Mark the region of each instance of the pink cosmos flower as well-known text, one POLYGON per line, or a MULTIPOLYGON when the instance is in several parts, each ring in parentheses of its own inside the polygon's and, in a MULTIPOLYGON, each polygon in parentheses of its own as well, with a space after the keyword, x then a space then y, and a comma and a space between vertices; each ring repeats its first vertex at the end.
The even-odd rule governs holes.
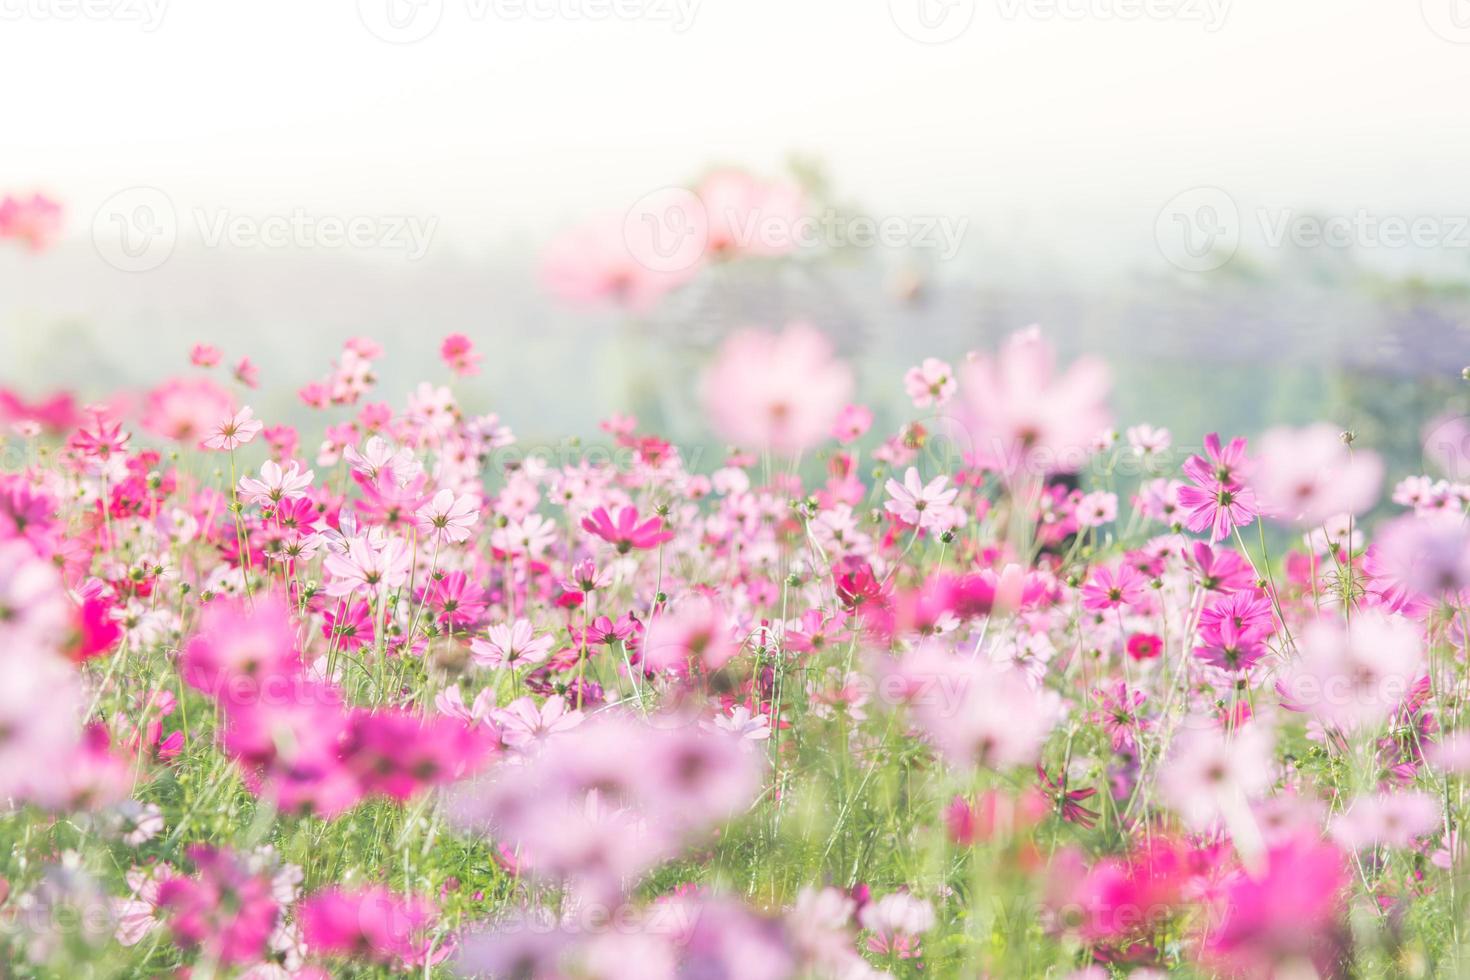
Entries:
POLYGON ((1345 730, 1374 729, 1386 722, 1411 691, 1423 668, 1423 642, 1418 628, 1410 621, 1375 608, 1354 613, 1350 627, 1335 617, 1323 617, 1297 633, 1300 655, 1279 683, 1285 705, 1292 709, 1309 713, 1321 723, 1345 730))
POLYGON ((765 180, 742 170, 722 169, 709 174, 698 186, 696 194, 703 207, 706 230, 706 254, 715 259, 742 254, 768 256, 789 253, 799 244, 795 233, 805 213, 804 194, 799 186, 787 180, 765 180))
POLYGON ((261 959, 281 913, 269 877, 253 874, 238 856, 211 846, 195 845, 187 852, 197 871, 197 878, 175 875, 161 880, 157 890, 157 906, 178 941, 184 946, 200 948, 206 957, 226 965, 247 964, 261 959))
POLYGON ((869 431, 874 421, 872 410, 863 405, 849 404, 842 408, 833 426, 832 435, 838 442, 846 445, 856 441, 869 431))
POLYGON ((718 435, 736 444, 791 455, 813 447, 827 438, 841 409, 848 401, 854 381, 849 367, 833 359, 831 345, 823 335, 805 323, 792 323, 780 334, 744 329, 727 338, 703 380, 702 391, 704 407, 718 435))
POLYGON ((1426 516, 1408 515, 1396 519, 1382 528, 1375 544, 1375 557, 1385 579, 1410 595, 1435 600, 1443 598, 1451 601, 1470 587, 1470 526, 1458 515, 1439 514, 1426 516))
POLYGON ((382 708, 352 710, 341 757, 344 768, 354 775, 364 793, 380 793, 401 802, 430 787, 449 783, 472 774, 487 763, 496 749, 492 732, 483 727, 468 729, 456 720, 439 715, 422 716, 408 710, 382 708))
POLYGON ((259 387, 259 370, 247 357, 241 359, 235 366, 232 373, 237 382, 249 388, 254 389, 259 387))
POLYGON ((1034 764, 1058 716, 1052 701, 1029 685, 1020 671, 1007 671, 984 660, 949 653, 932 644, 927 644, 905 657, 898 668, 916 722, 952 764, 962 769, 978 766, 1003 770, 1016 765, 1034 764))
POLYGON ((286 469, 274 460, 268 460, 262 464, 260 479, 242 477, 239 484, 239 493, 245 501, 267 507, 305 497, 314 479, 313 471, 308 470, 303 473, 300 464, 293 460, 286 469))
POLYGON ((168 381, 150 391, 146 397, 141 424, 149 432, 191 446, 199 444, 221 417, 232 415, 235 410, 234 397, 206 376, 168 381))
POLYGON ((329 577, 325 589, 327 594, 334 597, 343 597, 362 592, 371 596, 385 594, 404 584, 408 579, 411 559, 405 543, 396 537, 377 539, 364 535, 347 540, 345 550, 328 553, 323 566, 329 577))
POLYGON ((872 933, 867 942, 868 949, 879 955, 893 954, 902 959, 915 958, 922 954, 917 939, 933 928, 936 921, 932 904, 904 892, 895 892, 863 906, 858 915, 859 921, 865 929, 872 933))
POLYGON ((645 313, 652 309, 664 295, 687 282, 698 273, 697 262, 664 272, 638 260, 628 245, 623 214, 598 219, 564 233, 547 246, 542 256, 539 279, 551 293, 569 302, 580 305, 609 304, 626 307, 637 313, 645 313))
POLYGON ((1095 491, 1085 495, 1076 503, 1075 514, 1078 525, 1083 528, 1098 527, 1113 522, 1117 516, 1117 495, 1104 491, 1095 491))
POLYGON ((651 549, 673 539, 673 531, 663 530, 662 518, 651 517, 639 523, 637 510, 632 507, 619 508, 615 522, 605 507, 597 507, 590 516, 583 519, 581 525, 584 530, 613 544, 619 553, 625 554, 634 549, 651 549))
POLYGON ((1407 848, 1415 846, 1420 837, 1430 834, 1443 827, 1443 816, 1439 800, 1434 796, 1418 790, 1394 793, 1381 793, 1359 797, 1333 819, 1330 829, 1332 838, 1345 849, 1351 851, 1376 846, 1407 848))
POLYGON ((302 901, 297 913, 304 939, 310 949, 329 955, 364 958, 404 970, 423 962, 429 953, 436 910, 431 902, 419 897, 394 893, 380 885, 354 890, 334 887, 315 892, 302 901))
POLYGON ((0 239, 10 238, 24 243, 33 252, 39 252, 50 246, 59 235, 61 227, 61 205, 37 192, 28 199, 7 195, 0 203, 0 239))
POLYGON ((1110 375, 1103 362, 1089 358, 1078 359, 1067 371, 1057 377, 1055 350, 1035 326, 1011 335, 996 357, 976 356, 960 369, 961 397, 955 419, 960 428, 955 437, 983 465, 1008 474, 1076 471, 1091 452, 1092 437, 1109 425, 1106 397, 1110 388, 1110 375))
POLYGON ((450 489, 442 489, 427 503, 418 510, 416 516, 416 525, 430 540, 440 544, 453 544, 466 541, 479 518, 480 503, 478 498, 469 494, 458 496, 450 489))
POLYGON ((1176 737, 1169 756, 1158 772, 1159 790, 1165 802, 1183 818, 1187 825, 1197 830, 1208 829, 1222 819, 1233 829, 1246 810, 1246 802, 1270 786, 1272 737, 1258 725, 1248 725, 1231 736, 1201 723, 1193 723, 1176 737))
POLYGON ((1170 431, 1165 428, 1156 428, 1150 425, 1143 424, 1130 427, 1126 430, 1126 436, 1131 452, 1140 459, 1151 460, 1161 456, 1173 445, 1170 431))
POLYGON ((939 475, 926 484, 922 482, 916 468, 908 467, 902 484, 892 479, 887 480, 886 489, 890 497, 884 508, 909 525, 938 532, 948 530, 964 519, 952 505, 959 492, 957 487, 947 487, 948 476, 939 475))
POLYGON ((1096 611, 1111 609, 1124 605, 1136 607, 1144 605, 1147 601, 1148 579, 1133 566, 1125 562, 1114 568, 1102 565, 1096 567, 1082 590, 1084 608, 1096 611))
POLYGON ((948 363, 932 357, 926 359, 918 366, 910 368, 904 376, 905 391, 917 409, 947 404, 958 388, 953 369, 948 363))
POLYGON ((1195 454, 1186 461, 1183 468, 1194 484, 1180 487, 1178 491, 1180 504, 1186 509, 1185 526, 1197 533, 1210 529, 1212 542, 1227 537, 1232 528, 1251 524, 1258 512, 1254 491, 1243 482, 1243 470, 1245 463, 1245 438, 1237 437, 1226 447, 1222 447, 1217 433, 1211 433, 1205 437, 1204 443, 1208 459, 1195 454))
POLYGON ((1278 428, 1266 433, 1260 441, 1260 454, 1250 479, 1263 513, 1287 522, 1313 527, 1338 514, 1361 515, 1376 503, 1383 476, 1383 464, 1376 454, 1366 451, 1349 451, 1334 426, 1320 424, 1297 430, 1278 428))
POLYGON ((482 356, 476 352, 470 339, 464 335, 455 333, 448 336, 441 344, 440 353, 441 358, 454 373, 462 377, 470 377, 478 374, 482 356))
POLYGON ((207 448, 224 451, 231 451, 252 441, 263 428, 263 423, 253 417, 253 411, 247 406, 229 418, 215 424, 203 444, 207 448))
POLYGON ((206 368, 211 368, 218 365, 223 357, 220 350, 214 346, 202 343, 197 343, 190 350, 190 363, 194 366, 206 368))
POLYGON ((372 608, 366 600, 358 602, 333 604, 323 611, 322 635, 335 647, 349 651, 354 651, 373 644, 375 635, 372 608))
POLYGON ((532 622, 519 618, 512 625, 498 624, 489 627, 487 640, 476 639, 471 642, 471 659, 478 665, 493 669, 518 668, 524 663, 539 663, 545 661, 555 640, 551 635, 535 637, 532 622))
POLYGON ((550 697, 538 707, 531 697, 523 697, 492 713, 492 719, 502 727, 502 739, 506 745, 525 750, 554 735, 570 731, 582 723, 584 716, 580 711, 570 710, 565 698, 550 697))
POLYGON ((1207 965, 1227 975, 1260 977, 1283 976, 1286 969, 1310 969, 1318 976, 1334 976, 1347 943, 1346 927, 1342 920, 1345 894, 1351 880, 1345 855, 1309 831, 1271 847, 1266 857, 1264 873, 1257 876, 1238 871, 1218 893, 1218 913, 1205 937, 1201 955, 1207 965))
POLYGON ((721 669, 739 650, 739 644, 732 635, 724 611, 719 603, 704 596, 694 595, 680 601, 651 619, 641 646, 642 664, 654 671, 670 671, 680 676, 687 676, 692 669, 707 673, 721 669))

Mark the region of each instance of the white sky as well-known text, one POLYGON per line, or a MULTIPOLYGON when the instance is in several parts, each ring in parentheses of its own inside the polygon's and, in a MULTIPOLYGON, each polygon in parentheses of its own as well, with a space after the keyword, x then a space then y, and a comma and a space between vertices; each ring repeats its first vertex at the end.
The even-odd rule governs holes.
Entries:
MULTIPOLYGON (((44 188, 70 205, 77 235, 100 200, 135 183, 162 187, 182 206, 434 214, 447 241, 506 241, 630 203, 648 190, 685 180, 714 161, 771 169, 793 150, 823 158, 843 195, 876 213, 1020 214, 1057 228, 1132 208, 1152 214, 1177 191, 1216 184, 1242 199, 1297 206, 1466 209, 1470 44, 1453 44, 1429 26, 1470 42, 1470 2, 1448 0, 1148 0, 1182 10, 1179 17, 1125 21, 1106 14, 1118 0, 1054 0, 1068 16, 1047 16, 1049 0, 977 0, 970 29, 946 44, 919 44, 897 29, 889 0, 618 0, 652 9, 645 19, 512 19, 484 12, 486 0, 416 0, 444 6, 437 30, 416 44, 386 44, 363 26, 388 0, 172 0, 151 33, 135 21, 63 18, 65 0, 0 0, 0 191, 44 188), (697 3, 686 31, 659 17, 676 2, 697 3), (1211 4, 1229 3, 1218 31, 1205 28, 1211 4), (1450 17, 1454 3, 1465 7, 1463 37, 1450 17)), ((84 0, 135 14, 153 0, 84 0)), ((524 0, 545 9, 579 0, 524 0)))

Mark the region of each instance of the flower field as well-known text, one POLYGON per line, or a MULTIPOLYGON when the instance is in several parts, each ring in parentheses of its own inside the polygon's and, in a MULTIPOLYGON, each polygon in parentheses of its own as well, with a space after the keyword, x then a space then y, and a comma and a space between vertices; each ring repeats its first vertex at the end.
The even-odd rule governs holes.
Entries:
POLYGON ((1465 973, 1466 673, 1470 425, 1449 416, 1426 434, 1425 473, 1387 473, 1377 454, 1333 424, 1214 435, 1189 448, 1146 420, 1112 417, 1108 366, 1089 357, 1063 362, 1037 327, 950 363, 930 356, 887 383, 906 392, 913 414, 897 431, 878 431, 853 373, 816 329, 798 323, 733 332, 707 361, 698 390, 719 453, 687 453, 626 415, 606 419, 599 444, 527 446, 499 418, 460 409, 483 356, 460 334, 443 341, 441 374, 404 393, 379 390, 374 365, 393 353, 358 338, 299 395, 316 423, 298 428, 255 415, 256 366, 200 344, 138 404, 6 401, 0 528, 0 939, 13 975, 179 977, 463 976, 611 980, 914 977, 1453 976, 1465 973))

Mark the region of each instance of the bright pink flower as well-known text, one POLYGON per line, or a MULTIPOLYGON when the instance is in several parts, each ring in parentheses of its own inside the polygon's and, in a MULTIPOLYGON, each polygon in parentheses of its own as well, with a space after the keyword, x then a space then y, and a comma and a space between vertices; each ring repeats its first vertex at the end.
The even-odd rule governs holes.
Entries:
POLYGON ((1123 605, 1134 607, 1143 606, 1148 600, 1148 579, 1133 566, 1125 562, 1113 568, 1103 565, 1096 566, 1082 590, 1083 606, 1088 609, 1098 611, 1113 609, 1123 605))
POLYGON ((1350 875, 1345 857, 1335 846, 1319 842, 1313 834, 1303 834, 1272 847, 1267 855, 1264 874, 1257 877, 1238 871, 1219 894, 1218 911, 1205 935, 1201 954, 1207 965, 1232 975, 1261 977, 1280 976, 1280 970, 1292 964, 1314 970, 1317 976, 1335 976, 1348 938, 1342 918, 1350 875))
POLYGON ((182 945, 201 948, 202 954, 225 965, 247 964, 261 959, 281 914, 269 877, 252 873, 238 856, 212 846, 194 845, 187 851, 197 870, 197 877, 171 876, 160 881, 156 903, 174 936, 182 945))
POLYGON ((441 343, 440 354, 441 358, 458 376, 469 377, 478 374, 482 356, 476 352, 470 339, 462 334, 451 334, 441 343))
POLYGON ((367 601, 361 600, 351 603, 330 603, 323 613, 322 635, 335 647, 350 651, 354 651, 373 644, 375 635, 372 609, 367 601))
POLYGON ((1182 486, 1178 492, 1181 505, 1186 509, 1185 526, 1197 533, 1210 529, 1212 542, 1227 538, 1232 528, 1250 524, 1258 513, 1254 491, 1243 482, 1246 444, 1244 438, 1238 437, 1222 449, 1218 434, 1212 433, 1205 437, 1206 458, 1195 454, 1186 461, 1183 468, 1194 484, 1182 486))
POLYGON ((190 361, 193 366, 211 368, 219 364, 222 357, 221 351, 214 346, 202 343, 197 343, 190 350, 190 361))
POLYGON ((639 523, 637 510, 632 507, 623 507, 618 510, 615 522, 605 507, 598 507, 590 516, 583 519, 581 525, 584 530, 613 544, 619 553, 625 554, 634 549, 652 549, 674 538, 673 531, 662 530, 663 523, 660 517, 651 517, 639 523))
POLYGON ((297 913, 307 947, 323 954, 348 958, 361 958, 406 970, 414 964, 421 964, 429 954, 436 911, 432 903, 416 896, 395 894, 380 885, 356 890, 329 888, 314 893, 302 901, 297 913))
POLYGON ((412 712, 385 708, 371 711, 361 709, 353 711, 343 752, 343 763, 356 777, 364 792, 384 794, 401 802, 421 791, 470 775, 487 762, 494 749, 491 733, 482 728, 468 729, 455 720, 437 715, 424 717, 412 712))
POLYGON ((59 204, 37 192, 28 199, 7 195, 0 203, 0 239, 10 238, 25 243, 32 252, 39 252, 51 245, 60 234, 62 209, 59 204))

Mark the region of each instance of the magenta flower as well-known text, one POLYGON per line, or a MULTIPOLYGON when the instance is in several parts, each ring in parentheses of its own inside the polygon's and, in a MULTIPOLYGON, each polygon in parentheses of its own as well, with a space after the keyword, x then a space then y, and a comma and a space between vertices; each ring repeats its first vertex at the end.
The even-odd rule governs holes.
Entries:
POLYGON ((429 953, 431 936, 436 911, 432 903, 416 896, 395 894, 380 885, 356 890, 330 888, 314 893, 303 900, 297 913, 307 947, 324 954, 352 958, 359 957, 404 969, 423 962, 429 953))
POLYGON ((1148 597, 1147 589, 1148 579, 1131 564, 1122 563, 1115 567, 1097 566, 1082 590, 1084 608, 1095 611, 1112 609, 1125 605, 1132 607, 1144 605, 1148 597))
POLYGON ((651 517, 639 523, 637 509, 630 507, 619 508, 615 521, 604 507, 597 507, 589 517, 584 518, 581 525, 584 530, 613 544, 618 552, 625 554, 634 549, 651 549, 674 538, 673 531, 663 530, 662 518, 651 517))
POLYGON ((1185 526, 1198 534, 1210 529, 1212 542, 1227 537, 1233 528, 1250 524, 1259 513, 1253 491, 1241 481, 1241 471, 1245 463, 1245 439, 1238 436, 1222 449, 1218 434, 1212 433, 1205 437, 1206 458, 1196 455, 1186 461, 1183 468, 1194 484, 1180 487, 1178 491, 1180 503, 1186 510, 1185 526))

